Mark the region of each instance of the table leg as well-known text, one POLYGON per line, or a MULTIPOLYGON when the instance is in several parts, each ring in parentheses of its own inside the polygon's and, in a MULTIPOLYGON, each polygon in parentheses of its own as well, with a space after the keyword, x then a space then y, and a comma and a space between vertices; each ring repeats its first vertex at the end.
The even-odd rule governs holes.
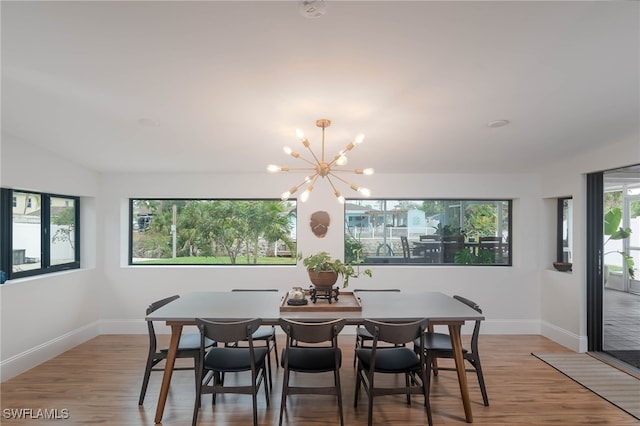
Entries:
POLYGON ((461 333, 461 325, 450 324, 448 327, 453 350, 454 357, 463 404, 465 413, 466 420, 469 424, 473 422, 473 417, 469 394, 466 374, 464 360, 462 352, 461 333))
POLYGON ((171 325, 172 332, 165 365, 162 383, 157 405, 155 419, 156 424, 161 423, 165 405, 169 389, 175 362, 177 350, 182 332, 183 325, 171 325))

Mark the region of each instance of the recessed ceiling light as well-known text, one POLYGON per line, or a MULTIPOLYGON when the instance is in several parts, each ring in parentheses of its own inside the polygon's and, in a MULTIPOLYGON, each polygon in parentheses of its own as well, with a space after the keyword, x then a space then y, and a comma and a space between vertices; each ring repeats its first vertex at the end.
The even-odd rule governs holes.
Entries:
POLYGON ((325 0, 299 0, 298 4, 299 12, 301 15, 307 18, 317 18, 325 14, 326 8, 325 0))
POLYGON ((509 120, 497 120, 487 123, 487 126, 493 128, 497 128, 505 126, 510 123, 509 120))

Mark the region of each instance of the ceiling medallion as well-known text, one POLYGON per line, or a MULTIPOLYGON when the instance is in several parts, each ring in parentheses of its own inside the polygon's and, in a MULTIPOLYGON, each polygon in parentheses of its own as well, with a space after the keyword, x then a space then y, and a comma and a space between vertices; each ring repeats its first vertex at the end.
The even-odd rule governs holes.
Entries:
POLYGON ((333 189, 335 195, 340 203, 344 203, 345 200, 334 184, 332 177, 348 185, 352 189, 359 192, 362 196, 369 197, 370 193, 369 189, 361 187, 342 178, 336 173, 350 173, 370 175, 374 172, 372 168, 351 170, 336 168, 347 164, 347 158, 345 154, 364 141, 364 135, 360 134, 342 150, 337 153, 331 161, 325 161, 325 129, 330 126, 331 122, 329 119, 317 119, 316 126, 322 128, 322 138, 321 155, 319 159, 311 148, 309 140, 305 137, 303 132, 299 129, 296 130, 296 134, 313 158, 313 161, 303 157, 297 152, 288 147, 284 146, 284 152, 307 163, 313 167, 308 167, 294 168, 286 166, 268 165, 267 170, 272 173, 294 171, 299 171, 312 172, 298 185, 281 194, 281 198, 284 202, 291 196, 295 194, 301 186, 308 184, 305 190, 300 196, 300 200, 303 202, 307 201, 316 181, 319 177, 326 178, 333 189))

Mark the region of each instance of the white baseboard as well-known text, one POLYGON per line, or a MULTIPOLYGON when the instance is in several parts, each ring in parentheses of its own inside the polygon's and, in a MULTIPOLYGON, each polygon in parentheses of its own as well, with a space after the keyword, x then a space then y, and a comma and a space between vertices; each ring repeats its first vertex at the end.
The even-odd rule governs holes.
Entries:
POLYGON ((70 349, 95 337, 98 335, 98 323, 94 322, 43 343, 39 345, 15 355, 7 359, 0 361, 0 382, 4 382, 32 368, 61 354, 70 349))
MULTIPOLYGON (((0 383, 8 380, 76 346, 102 334, 147 334, 147 323, 142 319, 128 320, 100 320, 65 334, 0 362, 0 383)), ((484 320, 481 329, 481 334, 541 334, 571 349, 581 352, 586 351, 586 337, 577 336, 547 323, 541 323, 536 320, 484 320)), ((156 323, 156 333, 161 334, 170 334, 170 328, 161 323, 156 323)), ((471 334, 473 324, 469 323, 462 327, 462 334, 471 334)), ((355 326, 349 326, 344 329, 342 334, 355 334, 355 326)), ((276 327, 278 332, 283 331, 276 327)), ((442 330, 446 332, 446 327, 442 330)))
POLYGON ((546 337, 576 352, 587 352, 588 344, 587 336, 581 336, 558 327, 553 324, 543 321, 541 321, 541 334, 546 337))
MULTIPOLYGON (((540 322, 537 320, 486 320, 482 322, 481 330, 481 334, 541 334, 540 327, 540 322)), ((131 320, 99 320, 99 334, 147 334, 147 328, 146 322, 142 319, 135 319, 131 320)), ((155 329, 157 334, 170 334, 172 330, 161 322, 155 322, 155 329)), ((469 322, 462 327, 462 334, 472 334, 473 322, 469 322)), ((346 326, 340 334, 351 334, 355 335, 355 326, 346 326)), ((446 332, 447 326, 436 326, 437 331, 446 332)), ((277 326, 275 327, 278 332, 283 331, 277 326)))

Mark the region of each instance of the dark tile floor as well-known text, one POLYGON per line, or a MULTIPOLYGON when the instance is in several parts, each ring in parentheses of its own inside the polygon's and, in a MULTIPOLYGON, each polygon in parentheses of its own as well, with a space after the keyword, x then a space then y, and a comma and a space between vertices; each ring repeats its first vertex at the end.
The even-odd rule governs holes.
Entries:
POLYGON ((604 294, 603 306, 604 334, 604 343, 603 348, 606 350, 640 350, 640 295, 613 290, 605 289, 604 294))
POLYGON ((603 348, 606 353, 640 370, 640 295, 618 291, 617 290, 605 289, 604 293, 603 308, 603 348))

